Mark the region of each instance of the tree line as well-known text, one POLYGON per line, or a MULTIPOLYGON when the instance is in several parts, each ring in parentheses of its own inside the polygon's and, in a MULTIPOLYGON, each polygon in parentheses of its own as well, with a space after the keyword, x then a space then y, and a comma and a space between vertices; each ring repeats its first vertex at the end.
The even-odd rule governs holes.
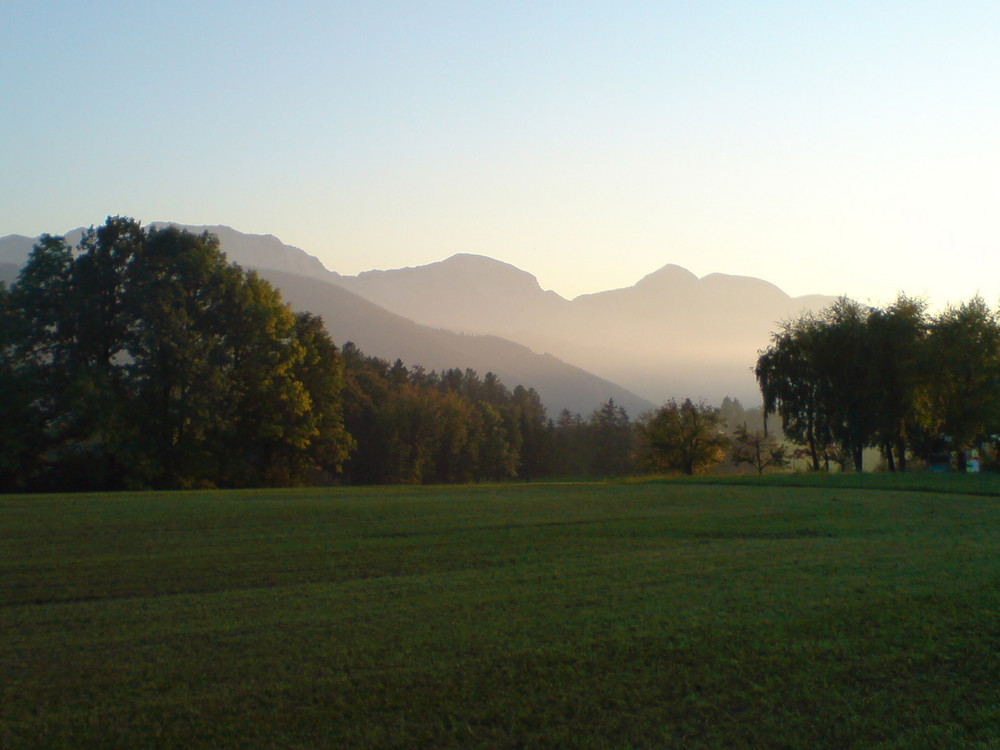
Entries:
POLYGON ((889 471, 906 471, 908 457, 917 457, 924 465, 948 461, 949 453, 957 452, 961 469, 964 451, 994 442, 1000 430, 1000 319, 979 296, 931 316, 923 300, 901 295, 887 307, 865 305, 844 297, 819 314, 807 314, 786 323, 773 335, 770 345, 760 353, 755 369, 766 414, 777 414, 786 437, 798 444, 814 470, 829 469, 832 464, 862 470, 865 449, 878 449, 889 471))
POLYGON ((350 342, 338 349, 318 316, 290 311, 277 290, 253 272, 227 262, 216 237, 171 227, 143 229, 134 219, 110 216, 104 225, 88 230, 75 248, 61 237, 43 235, 12 287, 0 289, 0 491, 271 486, 343 481, 362 484, 453 482, 624 475, 642 471, 700 471, 724 458, 723 413, 704 404, 672 402, 634 421, 611 399, 584 417, 565 410, 552 420, 534 389, 520 385, 510 391, 494 374, 455 369, 435 373, 366 355, 350 342))

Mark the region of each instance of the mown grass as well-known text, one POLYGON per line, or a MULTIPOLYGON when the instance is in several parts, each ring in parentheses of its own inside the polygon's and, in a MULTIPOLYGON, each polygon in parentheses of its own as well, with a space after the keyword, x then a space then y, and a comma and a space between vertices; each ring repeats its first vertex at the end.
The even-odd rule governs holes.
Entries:
POLYGON ((71 496, 0 496, 0 748, 384 747, 987 748, 1000 746, 1000 504, 984 478, 978 488, 940 478, 906 491, 877 476, 860 484, 792 486, 787 482, 567 484, 71 496))

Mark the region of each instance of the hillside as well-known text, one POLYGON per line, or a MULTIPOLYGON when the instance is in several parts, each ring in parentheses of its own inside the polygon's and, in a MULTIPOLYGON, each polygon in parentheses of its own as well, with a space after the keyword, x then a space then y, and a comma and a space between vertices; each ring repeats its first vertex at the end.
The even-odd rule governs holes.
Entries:
POLYGON ((614 384, 548 355, 540 355, 521 345, 495 336, 462 334, 420 325, 390 312, 338 286, 319 280, 272 269, 259 269, 260 274, 278 288, 295 309, 307 310, 322 316, 331 335, 339 345, 351 340, 365 353, 389 360, 402 359, 405 363, 439 371, 452 368, 470 368, 482 375, 491 370, 511 389, 519 384, 536 389, 553 419, 564 408, 585 416, 611 397, 634 417, 653 407, 652 403, 614 384))
POLYGON ((460 255, 424 267, 365 273, 354 277, 338 277, 333 281, 390 310, 420 323, 475 333, 499 335, 570 362, 656 402, 689 396, 718 402, 728 394, 751 404, 759 399, 752 371, 758 350, 764 348, 779 321, 828 305, 834 298, 818 296, 792 298, 774 285, 756 278, 714 274, 701 278, 678 266, 669 264, 627 288, 581 296, 569 301, 541 288, 533 276, 503 263, 482 256, 460 255))

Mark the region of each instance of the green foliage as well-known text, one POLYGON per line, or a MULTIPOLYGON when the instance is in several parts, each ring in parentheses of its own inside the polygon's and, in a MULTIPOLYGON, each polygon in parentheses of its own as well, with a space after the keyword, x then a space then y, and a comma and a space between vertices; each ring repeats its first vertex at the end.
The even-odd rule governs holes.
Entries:
POLYGON ((873 404, 875 428, 873 442, 879 446, 891 470, 906 470, 908 442, 921 432, 921 424, 926 423, 926 413, 921 405, 921 400, 926 397, 925 375, 928 345, 927 338, 926 303, 901 295, 886 310, 871 309, 868 320, 868 334, 871 340, 867 382, 870 396, 874 394, 873 404))
POLYGON ((592 456, 590 463, 594 475, 601 476, 621 476, 631 472, 633 464, 633 431, 627 414, 624 408, 614 403, 613 399, 609 399, 606 403, 592 413, 589 422, 589 434, 592 456))
POLYGON ((357 448, 345 465, 345 472, 352 482, 417 484, 503 480, 549 473, 549 448, 544 409, 536 391, 518 386, 512 394, 491 372, 481 379, 474 370, 447 370, 440 374, 417 368, 409 369, 399 360, 392 365, 375 357, 366 357, 349 341, 344 350, 346 369, 343 405, 347 430, 357 441, 357 448))
POLYGON ((772 345, 758 357, 755 372, 761 390, 765 415, 776 412, 780 416, 783 431, 788 438, 808 448, 814 471, 820 468, 820 451, 831 439, 829 420, 824 405, 829 383, 823 372, 818 353, 820 345, 820 324, 811 316, 804 316, 795 324, 786 324, 772 338, 772 345))
POLYGON ((927 390, 929 430, 951 435, 954 448, 963 449, 972 446, 985 434, 996 431, 1000 424, 1000 325, 995 314, 979 296, 966 303, 950 307, 932 321, 928 337, 927 390))
POLYGON ((0 618, 0 746, 14 748, 147 747, 531 747, 840 748, 995 747, 1000 741, 995 675, 1000 672, 999 509, 997 481, 986 477, 774 475, 726 483, 681 482, 167 493, 0 498, 0 579, 5 582, 0 618), (920 491, 903 491, 903 481, 925 485, 920 491), (945 493, 977 489, 993 497, 945 493))
POLYGON ((159 487, 274 485, 302 483, 320 468, 338 469, 351 443, 340 421, 339 402, 342 364, 320 321, 296 319, 275 290, 255 275, 226 262, 216 238, 172 228, 144 230, 133 220, 116 217, 85 233, 78 247, 71 250, 61 238, 43 237, 10 292, 3 294, 4 336, 0 352, 0 376, 16 404, 2 411, 0 488, 110 488, 133 485, 159 487))
POLYGON ((870 446, 880 449, 891 470, 905 470, 908 453, 924 458, 940 447, 946 435, 955 451, 977 446, 1000 429, 1000 327, 996 315, 978 298, 928 319, 924 302, 901 296, 885 310, 863 306, 844 297, 818 316, 807 315, 785 324, 758 358, 755 370, 766 412, 779 414, 785 436, 804 446, 816 471, 834 455, 853 460, 855 470, 862 471, 862 452, 870 446))
POLYGON ((655 412, 645 423, 643 428, 651 454, 651 460, 657 468, 679 472, 689 475, 700 473, 723 460, 725 449, 730 442, 722 432, 722 419, 718 410, 703 403, 694 404, 689 398, 680 403, 671 400, 655 412))

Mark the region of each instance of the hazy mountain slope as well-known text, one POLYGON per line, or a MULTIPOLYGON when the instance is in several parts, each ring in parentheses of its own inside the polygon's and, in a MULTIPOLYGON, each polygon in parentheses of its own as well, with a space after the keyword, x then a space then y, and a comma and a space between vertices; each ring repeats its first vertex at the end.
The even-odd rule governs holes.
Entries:
POLYGON ((491 370, 511 389, 520 384, 537 390, 551 417, 556 417, 562 408, 586 415, 610 398, 627 409, 633 418, 654 405, 614 384, 550 356, 536 354, 524 346, 493 336, 463 334, 422 326, 385 310, 347 290, 327 282, 271 269, 258 269, 261 275, 282 291, 283 297, 297 310, 306 310, 322 316, 331 335, 339 346, 351 340, 365 353, 392 361, 399 358, 409 365, 421 365, 428 370, 442 370, 452 368, 472 368, 482 375, 491 370))
MULTIPOLYGON (((566 300, 553 292, 542 290, 534 276, 511 265, 477 255, 461 254, 424 266, 343 276, 326 269, 317 259, 268 235, 248 235, 224 226, 182 226, 191 231, 210 231, 218 235, 229 259, 245 266, 282 271, 333 283, 413 322, 453 331, 500 336, 583 369, 658 404, 670 398, 704 398, 717 402, 726 394, 754 404, 759 398, 752 371, 759 350, 766 347, 779 322, 829 305, 834 299, 817 295, 793 298, 769 282, 748 277, 713 274, 700 279, 680 266, 667 265, 628 287, 566 300)), ((434 356, 422 357, 420 345, 432 346, 422 334, 378 333, 372 328, 371 337, 385 347, 371 350, 381 356, 422 363, 429 368, 469 366, 501 373, 495 361, 487 365, 441 359, 445 344, 436 338, 434 356)), ((14 236, 0 238, 0 261, 22 263, 36 239, 14 236)), ((66 238, 75 243, 81 230, 73 230, 66 238)), ((367 351, 359 335, 348 335, 367 351)))
POLYGON ((818 309, 832 302, 832 298, 814 297, 793 299, 771 283, 752 278, 714 274, 701 279, 675 266, 667 266, 627 288, 576 298, 571 303, 573 311, 570 321, 560 321, 539 331, 553 353, 655 400, 688 396, 718 401, 727 394, 751 403, 759 399, 752 371, 759 350, 765 347, 780 321, 798 316, 805 309, 818 309))
POLYGON ((539 319, 558 315, 569 303, 554 292, 542 290, 534 276, 511 265, 479 255, 457 254, 444 261, 418 267, 385 271, 368 271, 353 277, 338 276, 335 282, 385 308, 395 311, 420 324, 460 331, 506 335, 520 332, 535 325, 539 319))
POLYGON ((0 262, 0 282, 4 283, 9 287, 17 278, 20 272, 22 265, 4 262, 0 262))
MULTIPOLYGON (((282 290, 283 295, 297 309, 321 314, 337 344, 352 340, 366 353, 390 360, 399 358, 409 365, 423 365, 426 369, 471 368, 483 375, 492 370, 510 389, 520 384, 537 390, 552 417, 564 408, 585 415, 612 397, 634 417, 654 404, 614 384, 550 356, 537 354, 523 345, 492 336, 471 336, 422 326, 386 310, 344 288, 343 277, 326 269, 318 259, 269 235, 248 235, 224 226, 175 225, 192 232, 208 231, 219 237, 221 248, 231 261, 256 269, 282 290)), ((0 239, 0 265, 0 277, 13 281, 38 239, 12 235, 0 239)), ((502 301, 503 291, 491 284, 492 274, 481 275, 477 286, 473 281, 476 271, 470 268, 469 285, 458 285, 458 290, 470 303, 492 296, 494 303, 491 314, 475 321, 477 328, 493 319, 502 301)), ((504 267, 510 278, 519 278, 526 297, 530 292, 529 274, 489 259, 468 257, 474 267, 481 261, 504 267)), ((84 230, 80 227, 65 234, 68 243, 75 246, 84 230)), ((367 274, 371 288, 379 287, 379 273, 367 274)), ((547 303, 566 303, 556 295, 548 293, 547 303)), ((453 319, 455 314, 445 315, 447 304, 438 311, 442 319, 453 319)), ((415 301, 427 295, 423 292, 413 295, 415 301)), ((391 283, 383 294, 392 297, 391 283)), ((436 291, 445 298, 447 290, 440 288, 436 291)), ((164 226, 169 222, 156 222, 151 226, 164 226)))
POLYGON ((245 267, 262 268, 271 268, 310 277, 327 279, 339 277, 330 271, 315 257, 298 248, 283 243, 272 235, 259 235, 242 233, 224 225, 183 225, 170 222, 155 222, 151 226, 160 227, 169 225, 176 226, 191 232, 200 234, 206 231, 219 237, 221 249, 227 254, 228 259, 245 267))
MULTIPOLYGON (((286 245, 272 235, 258 235, 242 233, 224 225, 186 225, 169 222, 153 222, 150 227, 176 226, 197 234, 207 231, 219 237, 221 247, 230 260, 246 267, 272 268, 319 278, 334 279, 340 276, 328 270, 318 259, 298 248, 286 245)), ((19 235, 0 236, 0 263, 12 263, 20 266, 26 261, 32 248, 39 238, 19 235)), ((84 232, 84 228, 76 228, 65 233, 64 238, 72 247, 78 243, 84 232)))
POLYGON ((411 320, 456 330, 504 336, 583 368, 656 402, 685 397, 719 400, 727 394, 753 403, 758 397, 752 370, 759 349, 763 349, 780 321, 798 316, 804 309, 819 309, 834 300, 819 295, 794 299, 771 283, 748 277, 713 274, 701 279, 677 265, 667 265, 630 287, 586 295, 567 301, 551 292, 542 291, 534 277, 511 266, 480 256, 459 255, 427 266, 341 277, 336 282, 411 320))
POLYGON ((0 237, 0 263, 12 264, 18 267, 22 266, 26 261, 34 245, 38 240, 38 238, 32 238, 14 234, 0 237))

